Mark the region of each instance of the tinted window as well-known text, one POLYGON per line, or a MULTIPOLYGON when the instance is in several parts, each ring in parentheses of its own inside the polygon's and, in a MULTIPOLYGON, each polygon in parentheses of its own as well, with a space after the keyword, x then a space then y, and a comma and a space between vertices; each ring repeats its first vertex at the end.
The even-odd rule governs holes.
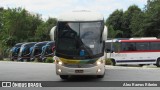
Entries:
POLYGON ((105 52, 111 52, 111 43, 107 42, 106 44, 105 42, 105 52))
POLYGON ((122 45, 121 50, 124 51, 135 51, 136 49, 135 43, 122 43, 122 45))
POLYGON ((149 43, 147 42, 142 43, 144 42, 140 43, 136 43, 136 49, 139 50, 149 50, 149 43))
POLYGON ((151 50, 160 50, 160 42, 151 42, 150 45, 151 50))
POLYGON ((103 44, 100 39, 101 39, 102 29, 103 29, 102 22, 98 21, 96 22, 59 22, 58 25, 58 36, 56 44, 56 55, 62 55, 78 57, 80 56, 85 57, 91 57, 98 54, 102 54, 103 52, 103 44), (84 53, 82 56, 81 53, 84 53))

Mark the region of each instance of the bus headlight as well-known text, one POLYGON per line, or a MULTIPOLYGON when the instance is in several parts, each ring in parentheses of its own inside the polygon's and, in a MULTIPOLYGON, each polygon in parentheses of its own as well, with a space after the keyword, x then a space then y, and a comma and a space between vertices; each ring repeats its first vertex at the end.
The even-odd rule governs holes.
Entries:
POLYGON ((95 63, 98 65, 102 64, 104 62, 101 60, 99 60, 95 63))
POLYGON ((55 56, 53 57, 56 63, 56 64, 61 65, 64 63, 57 57, 55 56))
POLYGON ((63 64, 62 61, 58 61, 58 64, 61 65, 63 64))

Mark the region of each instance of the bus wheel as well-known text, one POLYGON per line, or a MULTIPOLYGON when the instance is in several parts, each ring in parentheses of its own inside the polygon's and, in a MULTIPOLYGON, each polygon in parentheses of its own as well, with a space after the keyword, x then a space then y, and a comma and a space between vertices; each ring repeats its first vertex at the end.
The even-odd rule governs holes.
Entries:
POLYGON ((111 61, 113 66, 117 65, 116 64, 115 60, 113 58, 111 61))
POLYGON ((60 75, 60 78, 63 79, 68 79, 70 77, 67 75, 60 75))
POLYGON ((156 64, 157 67, 160 67, 160 58, 158 58, 156 64))

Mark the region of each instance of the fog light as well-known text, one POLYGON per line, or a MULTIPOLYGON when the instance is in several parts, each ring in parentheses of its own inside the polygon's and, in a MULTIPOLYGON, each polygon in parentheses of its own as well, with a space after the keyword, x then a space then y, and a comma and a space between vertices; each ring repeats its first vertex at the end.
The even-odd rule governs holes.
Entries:
POLYGON ((100 72, 101 70, 102 69, 98 69, 97 72, 100 72))
POLYGON ((61 69, 58 69, 58 72, 61 72, 61 69))

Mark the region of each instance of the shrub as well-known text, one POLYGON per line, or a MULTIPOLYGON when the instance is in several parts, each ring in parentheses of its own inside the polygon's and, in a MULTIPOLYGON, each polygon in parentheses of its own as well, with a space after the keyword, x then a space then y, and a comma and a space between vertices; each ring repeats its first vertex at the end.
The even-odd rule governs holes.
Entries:
POLYGON ((53 63, 54 62, 53 57, 47 57, 45 61, 45 63, 53 63))
POLYGON ((106 59, 106 60, 105 64, 108 65, 113 65, 112 61, 110 60, 112 59, 106 59))

